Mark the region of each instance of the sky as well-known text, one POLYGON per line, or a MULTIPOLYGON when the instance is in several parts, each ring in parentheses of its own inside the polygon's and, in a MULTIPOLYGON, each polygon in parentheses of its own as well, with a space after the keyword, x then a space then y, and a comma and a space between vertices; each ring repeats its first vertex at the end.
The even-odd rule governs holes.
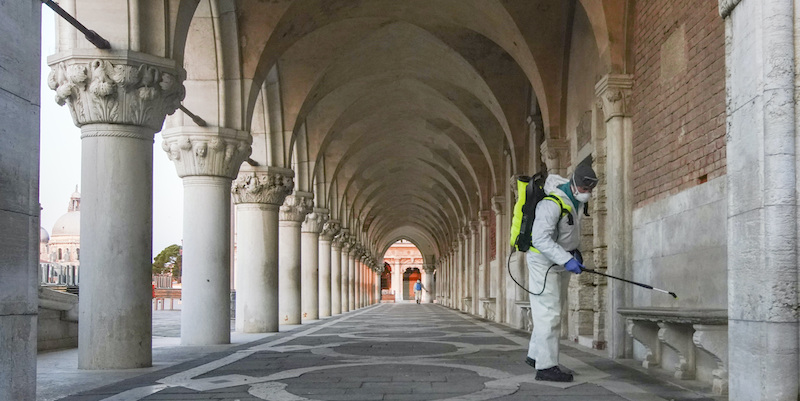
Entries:
MULTIPOLYGON (((45 59, 55 53, 55 12, 43 5, 42 10, 42 70, 41 93, 41 137, 40 181, 41 225, 50 234, 57 219, 66 213, 70 197, 75 190, 76 184, 81 193, 80 179, 81 141, 79 128, 75 126, 67 106, 60 106, 54 101, 55 93, 47 85, 47 78, 51 70, 45 59)), ((162 139, 160 133, 155 135, 153 158, 154 177, 153 188, 153 257, 170 244, 181 244, 183 220, 183 190, 182 181, 177 175, 174 165, 161 148, 162 139)))

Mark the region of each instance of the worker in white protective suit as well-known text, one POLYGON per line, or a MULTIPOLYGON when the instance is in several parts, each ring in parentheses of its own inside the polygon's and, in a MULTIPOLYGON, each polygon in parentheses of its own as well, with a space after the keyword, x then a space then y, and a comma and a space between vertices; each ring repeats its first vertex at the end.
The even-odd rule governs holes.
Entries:
POLYGON ((592 189, 597 185, 598 179, 590 165, 581 163, 569 179, 554 175, 548 175, 544 185, 544 193, 549 194, 536 205, 535 218, 531 233, 531 248, 525 253, 529 275, 529 289, 535 293, 542 290, 541 296, 531 295, 530 299, 533 328, 526 363, 537 369, 536 380, 568 382, 573 380, 573 375, 568 369, 559 366, 559 344, 562 304, 565 303, 570 273, 580 274, 584 268, 582 258, 579 251, 581 228, 581 211, 590 198, 592 189))

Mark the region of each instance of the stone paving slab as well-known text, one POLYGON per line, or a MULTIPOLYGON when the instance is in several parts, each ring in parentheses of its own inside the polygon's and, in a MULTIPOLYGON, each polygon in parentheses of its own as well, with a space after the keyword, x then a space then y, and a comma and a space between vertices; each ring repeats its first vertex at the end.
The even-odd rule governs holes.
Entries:
POLYGON ((308 324, 157 371, 151 371, 117 383, 64 398, 69 401, 244 400, 300 401, 305 400, 627 400, 645 401, 666 400, 722 400, 708 394, 679 387, 634 368, 606 359, 594 352, 567 344, 562 347, 561 363, 576 372, 574 383, 552 383, 535 381, 535 371, 524 363, 529 333, 515 330, 432 304, 380 304, 308 324))

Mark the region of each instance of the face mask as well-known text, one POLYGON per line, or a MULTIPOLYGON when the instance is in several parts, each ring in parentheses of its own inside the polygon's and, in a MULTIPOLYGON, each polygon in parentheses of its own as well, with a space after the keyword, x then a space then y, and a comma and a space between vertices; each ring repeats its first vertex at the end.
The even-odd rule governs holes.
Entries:
POLYGON ((591 192, 586 192, 582 193, 578 191, 576 187, 573 183, 570 187, 573 196, 578 202, 582 203, 586 203, 590 200, 591 196, 591 192))
POLYGON ((588 192, 584 193, 577 192, 573 192, 573 196, 574 196, 576 200, 582 203, 587 203, 590 199, 592 194, 588 192))

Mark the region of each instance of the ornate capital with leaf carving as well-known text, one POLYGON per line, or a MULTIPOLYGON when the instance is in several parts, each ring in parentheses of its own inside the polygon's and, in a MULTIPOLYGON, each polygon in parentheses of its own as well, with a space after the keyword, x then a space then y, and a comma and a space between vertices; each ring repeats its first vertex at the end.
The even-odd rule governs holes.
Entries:
POLYGON ((251 203, 270 204, 276 206, 282 205, 286 197, 292 192, 294 185, 293 177, 294 173, 289 169, 273 167, 260 167, 244 166, 239 173, 238 177, 233 181, 231 191, 235 204, 251 203))
POLYGON ((308 192, 297 191, 287 196, 279 210, 279 221, 290 221, 301 222, 305 220, 306 215, 312 211, 313 207, 313 194, 308 192))
POLYGON ((302 225, 302 232, 311 233, 320 233, 322 230, 324 225, 328 219, 329 213, 328 215, 329 210, 324 208, 313 208, 311 213, 307 214, 304 221, 302 225))
POLYGON ((166 130, 162 132, 163 139, 162 148, 175 164, 178 175, 182 178, 188 176, 221 176, 235 179, 240 167, 251 154, 252 137, 248 132, 219 127, 201 127, 183 126, 166 130))
POLYGON ((727 18, 731 14, 733 10, 742 0, 719 0, 719 13, 722 18, 727 18))
POLYGON ((602 102, 602 107, 606 122, 615 117, 622 117, 626 116, 630 113, 628 102, 629 104, 633 83, 633 79, 632 75, 616 74, 609 74, 601 78, 595 87, 595 93, 602 102))
POLYGON ((101 52, 91 49, 56 55, 47 59, 51 69, 48 79, 48 86, 56 92, 55 100, 60 105, 68 104, 75 124, 80 127, 89 124, 120 124, 146 127, 154 133, 161 129, 165 116, 174 112, 179 106, 185 95, 183 83, 185 72, 176 66, 175 61, 144 54, 127 51, 105 51, 101 52))
POLYGON ((320 239, 326 241, 333 241, 334 236, 336 236, 341 228, 341 223, 337 220, 327 220, 324 224, 322 230, 320 234, 320 239))
POLYGON ((488 210, 481 210, 478 214, 480 226, 485 227, 483 228, 488 227, 490 215, 490 211, 488 210))
POLYGON ((350 245, 348 240, 349 238, 349 229, 342 227, 339 231, 335 236, 333 240, 333 244, 338 247, 340 247, 342 252, 349 252, 350 245))
POLYGON ((427 274, 432 274, 436 269, 435 265, 431 264, 425 264, 424 266, 423 264, 423 269, 426 273, 427 274))

